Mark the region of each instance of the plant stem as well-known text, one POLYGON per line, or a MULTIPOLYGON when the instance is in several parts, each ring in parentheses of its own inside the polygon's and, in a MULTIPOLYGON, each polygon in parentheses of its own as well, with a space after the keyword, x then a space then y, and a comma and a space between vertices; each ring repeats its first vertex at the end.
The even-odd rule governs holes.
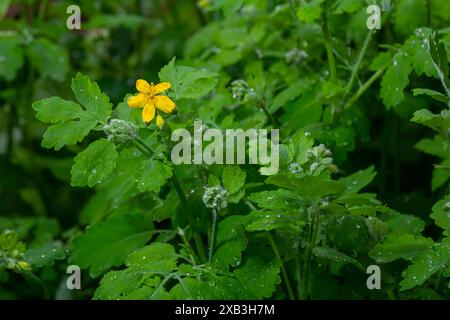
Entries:
POLYGON ((295 298, 289 278, 278 250, 275 242, 271 233, 269 232, 267 236, 268 239, 271 247, 275 255, 275 257, 280 265, 284 284, 285 284, 288 295, 290 300, 295 300, 295 298))
POLYGON ((365 93, 376 80, 382 76, 386 68, 387 67, 384 67, 376 72, 349 100, 344 106, 344 110, 349 108, 365 93))
POLYGON ((297 282, 297 289, 296 287, 297 296, 301 296, 302 281, 301 270, 301 265, 299 255, 297 254, 295 258, 295 266, 297 282))
POLYGON ((335 81, 337 77, 336 64, 333 52, 333 50, 330 33, 329 34, 328 21, 328 1, 326 1, 323 16, 323 20, 321 26, 324 37, 327 54, 328 64, 329 64, 330 78, 331 81, 335 81))
POLYGON ((269 111, 266 106, 265 102, 260 100, 259 105, 262 109, 266 115, 266 116, 275 128, 279 127, 279 123, 278 122, 269 111))
POLYGON ((137 142, 137 140, 133 140, 132 143, 134 146, 146 156, 151 159, 152 155, 137 142))
POLYGON ((47 9, 48 4, 48 0, 42 0, 40 4, 38 15, 38 19, 41 21, 43 21, 45 17, 47 9))
POLYGON ((318 229, 319 221, 318 213, 318 208, 315 206, 312 212, 312 219, 310 227, 310 231, 309 235, 310 237, 310 241, 306 250, 303 271, 303 285, 301 289, 301 299, 308 299, 309 293, 309 281, 311 265, 312 257, 312 251, 315 246, 317 238, 318 229))
MULTIPOLYGON (((192 209, 182 189, 176 174, 174 170, 171 180, 173 184, 179 198, 181 202, 186 209, 187 213, 187 217, 190 225, 194 228, 195 224, 195 220, 192 209)), ((193 235, 194 242, 196 247, 197 253, 200 259, 200 261, 205 262, 206 260, 205 251, 203 243, 201 237, 194 230, 193 235)))
POLYGON ((154 155, 154 151, 149 147, 148 146, 146 143, 139 138, 135 139, 135 141, 136 141, 147 151, 150 156, 153 156, 154 155))
POLYGON ((211 263, 214 250, 216 233, 217 215, 218 217, 217 211, 214 207, 212 210, 212 215, 211 234, 210 241, 208 258, 208 262, 211 263))
MULTIPOLYGON (((174 186, 176 192, 184 208, 186 208, 188 221, 190 225, 194 228, 195 224, 195 220, 194 218, 192 209, 185 195, 174 170, 173 169, 171 181, 174 186)), ((196 250, 201 262, 205 262, 206 260, 205 251, 203 243, 201 237, 195 232, 193 232, 193 237, 196 248, 196 250)), ((151 159, 154 154, 153 150, 144 143, 141 139, 138 138, 132 141, 134 146, 150 159, 151 159)))
POLYGON ((197 260, 194 255, 193 253, 194 253, 191 246, 187 240, 186 236, 185 235, 183 230, 183 233, 178 233, 178 234, 181 238, 183 242, 190 251, 190 256, 193 263, 197 265, 198 264, 197 260))
POLYGON ((363 46, 359 54, 356 62, 353 68, 351 77, 349 83, 347 87, 347 92, 348 94, 351 90, 362 62, 364 56, 368 48, 368 44, 369 44, 373 34, 370 30, 369 31, 366 36, 363 46))

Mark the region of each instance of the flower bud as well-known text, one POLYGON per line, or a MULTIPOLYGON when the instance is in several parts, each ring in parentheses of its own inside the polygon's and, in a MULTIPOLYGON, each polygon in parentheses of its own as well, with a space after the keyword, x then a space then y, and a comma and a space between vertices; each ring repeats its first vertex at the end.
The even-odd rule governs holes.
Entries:
POLYGON ((111 119, 108 124, 103 127, 103 130, 107 136, 108 140, 112 141, 116 143, 121 143, 130 140, 136 139, 138 136, 138 127, 130 122, 119 119, 111 119))
POLYGON ((215 209, 219 211, 227 207, 228 203, 227 204, 227 199, 228 193, 226 189, 221 186, 215 186, 211 187, 205 187, 205 191, 202 198, 203 202, 204 203, 206 207, 215 209))
POLYGON ((164 125, 165 122, 163 118, 159 115, 157 115, 156 119, 156 123, 159 128, 162 129, 164 125))
POLYGON ((304 51, 297 48, 293 48, 285 53, 285 59, 286 63, 291 64, 299 64, 300 62, 308 57, 308 54, 304 51))

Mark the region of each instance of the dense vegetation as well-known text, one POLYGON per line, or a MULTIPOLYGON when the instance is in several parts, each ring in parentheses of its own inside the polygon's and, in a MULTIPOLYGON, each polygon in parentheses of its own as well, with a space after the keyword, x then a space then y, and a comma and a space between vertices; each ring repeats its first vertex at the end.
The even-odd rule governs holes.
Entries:
POLYGON ((450 139, 450 75, 450 2, 446 0, 191 0, 79 1, 82 30, 68 30, 66 9, 72 1, 2 0, 0 10, 0 299, 446 299, 450 298, 450 139), (182 127, 192 132, 195 120, 201 120, 205 129, 280 129, 279 172, 268 176, 260 164, 173 164, 171 132, 182 127), (68 265, 77 265, 82 269, 81 289, 69 290, 66 285, 68 265), (381 29, 369 30, 367 7, 376 3, 381 7, 381 29), (367 267, 375 265, 381 268, 381 289, 369 290, 367 267))

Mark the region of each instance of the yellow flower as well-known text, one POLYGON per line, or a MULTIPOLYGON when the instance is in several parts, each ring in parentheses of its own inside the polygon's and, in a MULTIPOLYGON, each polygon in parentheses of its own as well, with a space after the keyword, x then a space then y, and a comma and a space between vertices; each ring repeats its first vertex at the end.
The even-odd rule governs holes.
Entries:
MULTIPOLYGON (((148 123, 152 121, 155 116, 157 109, 166 113, 172 112, 175 108, 175 103, 171 99, 164 95, 157 95, 163 92, 170 88, 171 84, 167 82, 160 83, 155 85, 152 83, 150 84, 144 80, 140 79, 136 81, 136 87, 139 92, 138 94, 129 98, 127 102, 129 107, 134 108, 143 108, 142 114, 142 118, 144 122, 148 123)), ((157 125, 161 126, 165 123, 161 116, 157 115, 157 125)))
POLYGON ((27 271, 31 270, 31 267, 29 263, 25 261, 20 261, 18 262, 17 263, 17 264, 22 270, 27 271))

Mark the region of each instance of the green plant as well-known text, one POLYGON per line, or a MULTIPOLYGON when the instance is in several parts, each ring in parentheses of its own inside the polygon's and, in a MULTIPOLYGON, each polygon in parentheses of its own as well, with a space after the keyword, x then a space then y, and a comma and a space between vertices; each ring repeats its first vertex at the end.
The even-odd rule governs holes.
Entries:
MULTIPOLYGON (((11 283, 15 272, 31 280, 32 286, 41 288, 37 295, 46 299, 70 294, 64 287, 64 266, 72 263, 83 268, 83 288, 75 298, 118 299, 449 299, 450 295, 450 196, 448 192, 450 174, 449 131, 450 84, 448 63, 450 58, 449 3, 444 0, 363 1, 359 0, 247 0, 239 1, 202 1, 196 8, 180 0, 198 16, 194 34, 186 39, 174 31, 184 24, 176 9, 161 7, 163 33, 156 37, 159 44, 181 42, 177 52, 168 50, 160 54, 146 42, 149 22, 137 15, 120 17, 97 12, 88 19, 89 26, 118 29, 136 37, 128 54, 122 54, 126 67, 116 67, 119 80, 116 88, 112 85, 100 51, 80 64, 71 57, 61 66, 46 67, 46 59, 35 46, 55 46, 45 39, 28 44, 17 40, 18 34, 0 41, 0 54, 10 55, 12 63, 0 73, 5 80, 22 79, 21 67, 32 68, 24 72, 60 83, 39 96, 30 93, 20 105, 24 117, 38 128, 28 145, 41 137, 41 148, 15 147, 11 136, 7 163, 22 166, 34 173, 32 179, 47 189, 56 185, 66 195, 64 208, 81 194, 83 199, 72 212, 73 217, 61 227, 61 219, 46 215, 53 201, 51 190, 20 187, 20 199, 35 212, 31 218, 14 218, 14 211, 0 219, 0 227, 16 231, 0 236, 0 271, 0 282, 11 283), (251 152, 245 149, 246 163, 212 164, 196 163, 175 165, 171 154, 178 141, 172 137, 178 128, 195 137, 195 121, 203 122, 200 134, 209 129, 280 129, 278 173, 268 175, 261 162, 250 162, 251 152), (367 6, 374 4, 382 6, 381 30, 367 29, 367 6), (368 266, 381 266, 381 290, 371 290, 366 286, 368 266), (48 185, 42 175, 48 172, 62 181, 48 185), (80 71, 73 75, 70 95, 64 80, 72 70, 80 71), (29 119, 31 104, 38 122, 29 119), (29 166, 24 159, 36 154, 29 166), (134 71, 144 66, 150 68, 145 72, 134 71), (158 64, 152 64, 152 54, 157 56, 158 64), (136 81, 138 94, 130 87, 136 81), (141 80, 158 83, 155 87, 141 80)), ((0 97, 14 111, 15 100, 5 92, 0 97)), ((10 93, 21 87, 8 81, 10 93)), ((85 37, 80 47, 93 45, 85 37)), ((30 78, 25 86, 34 86, 35 78, 30 78)), ((14 205, 4 207, 21 212, 14 205)))

